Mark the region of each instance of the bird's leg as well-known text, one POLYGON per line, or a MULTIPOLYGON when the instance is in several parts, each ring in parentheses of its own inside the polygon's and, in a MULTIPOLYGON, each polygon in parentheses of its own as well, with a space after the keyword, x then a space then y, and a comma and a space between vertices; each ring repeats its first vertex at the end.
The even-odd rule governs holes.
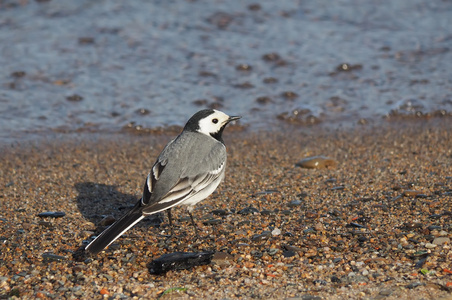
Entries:
POLYGON ((174 236, 174 232, 173 228, 172 219, 171 208, 169 208, 168 210, 167 208, 167 213, 168 217, 170 230, 171 234, 171 236, 174 236))
POLYGON ((198 236, 198 229, 196 224, 195 223, 193 216, 190 209, 189 211, 188 209, 188 213, 190 217, 191 221, 195 231, 195 235, 198 236))

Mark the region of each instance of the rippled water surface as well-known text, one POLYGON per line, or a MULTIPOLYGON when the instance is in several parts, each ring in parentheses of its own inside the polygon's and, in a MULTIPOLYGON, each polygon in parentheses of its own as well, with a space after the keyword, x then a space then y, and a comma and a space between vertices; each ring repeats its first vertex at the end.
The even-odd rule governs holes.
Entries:
POLYGON ((418 118, 425 115, 449 118, 452 110, 452 60, 451 1, 412 0, 400 1, 318 1, 241 1, 235 0, 213 1, 112 1, 28 0, 28 1, 0 1, 0 139, 6 140, 52 131, 120 131, 123 127, 150 128, 183 124, 193 112, 205 107, 218 108, 228 113, 243 115, 242 123, 256 129, 276 128, 287 123, 303 126, 313 124, 333 126, 344 123, 357 124, 372 123, 383 118, 418 118))

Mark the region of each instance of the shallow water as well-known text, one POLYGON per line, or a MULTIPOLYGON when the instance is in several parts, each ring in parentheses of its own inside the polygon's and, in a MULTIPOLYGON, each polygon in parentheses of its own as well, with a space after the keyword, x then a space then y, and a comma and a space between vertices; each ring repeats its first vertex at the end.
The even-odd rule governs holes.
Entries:
POLYGON ((423 0, 389 1, 317 1, 205 1, 89 1, 88 0, 0 1, 0 141, 6 141, 50 132, 99 131, 117 132, 128 126, 150 128, 182 124, 196 111, 205 107, 218 108, 228 113, 243 115, 242 123, 256 129, 278 128, 287 122, 302 126, 313 124, 332 126, 380 122, 384 118, 418 118, 427 115, 450 117, 452 109, 452 32, 450 28, 452 2, 423 0))

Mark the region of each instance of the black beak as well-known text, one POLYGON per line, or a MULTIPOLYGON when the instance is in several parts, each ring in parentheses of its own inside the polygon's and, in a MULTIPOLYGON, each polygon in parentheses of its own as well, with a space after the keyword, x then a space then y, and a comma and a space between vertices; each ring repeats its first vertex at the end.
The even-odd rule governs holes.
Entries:
POLYGON ((227 122, 229 123, 229 122, 237 120, 241 118, 241 116, 231 116, 229 117, 227 122))

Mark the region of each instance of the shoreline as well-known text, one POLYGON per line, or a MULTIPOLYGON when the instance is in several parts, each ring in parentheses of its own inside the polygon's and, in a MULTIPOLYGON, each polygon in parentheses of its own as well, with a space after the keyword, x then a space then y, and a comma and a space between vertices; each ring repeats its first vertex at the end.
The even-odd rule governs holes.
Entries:
POLYGON ((106 214, 118 218, 138 199, 147 173, 161 149, 175 135, 63 135, 59 138, 5 145, 1 149, 1 236, 0 295, 34 298, 105 298, 149 298, 172 299, 207 298, 230 299, 312 297, 308 299, 410 299, 451 297, 452 223, 452 153, 450 147, 452 125, 448 121, 414 122, 343 129, 296 128, 288 132, 257 132, 226 130, 224 136, 228 149, 228 168, 225 180, 216 193, 195 207, 194 215, 201 228, 203 238, 197 240, 183 209, 175 209, 175 238, 164 237, 168 229, 166 215, 158 228, 149 220, 137 225, 103 253, 86 262, 76 262, 71 256, 81 243, 99 230, 99 223, 106 214), (208 250, 228 253, 227 259, 188 270, 172 271, 163 276, 150 275, 147 265, 162 254, 183 251, 197 252, 208 250), (336 168, 306 169, 294 166, 300 159, 320 155, 331 157, 337 164, 336 168), (54 219, 38 217, 39 212, 64 211, 66 216, 54 219), (435 238, 449 239, 449 243, 431 246, 435 238), (44 252, 58 255, 54 262, 45 259, 44 252), (225 216, 214 215, 213 210, 225 210, 225 216), (178 292, 163 293, 172 288, 187 288, 178 292), (242 210, 249 207, 256 209, 248 214, 242 210))

